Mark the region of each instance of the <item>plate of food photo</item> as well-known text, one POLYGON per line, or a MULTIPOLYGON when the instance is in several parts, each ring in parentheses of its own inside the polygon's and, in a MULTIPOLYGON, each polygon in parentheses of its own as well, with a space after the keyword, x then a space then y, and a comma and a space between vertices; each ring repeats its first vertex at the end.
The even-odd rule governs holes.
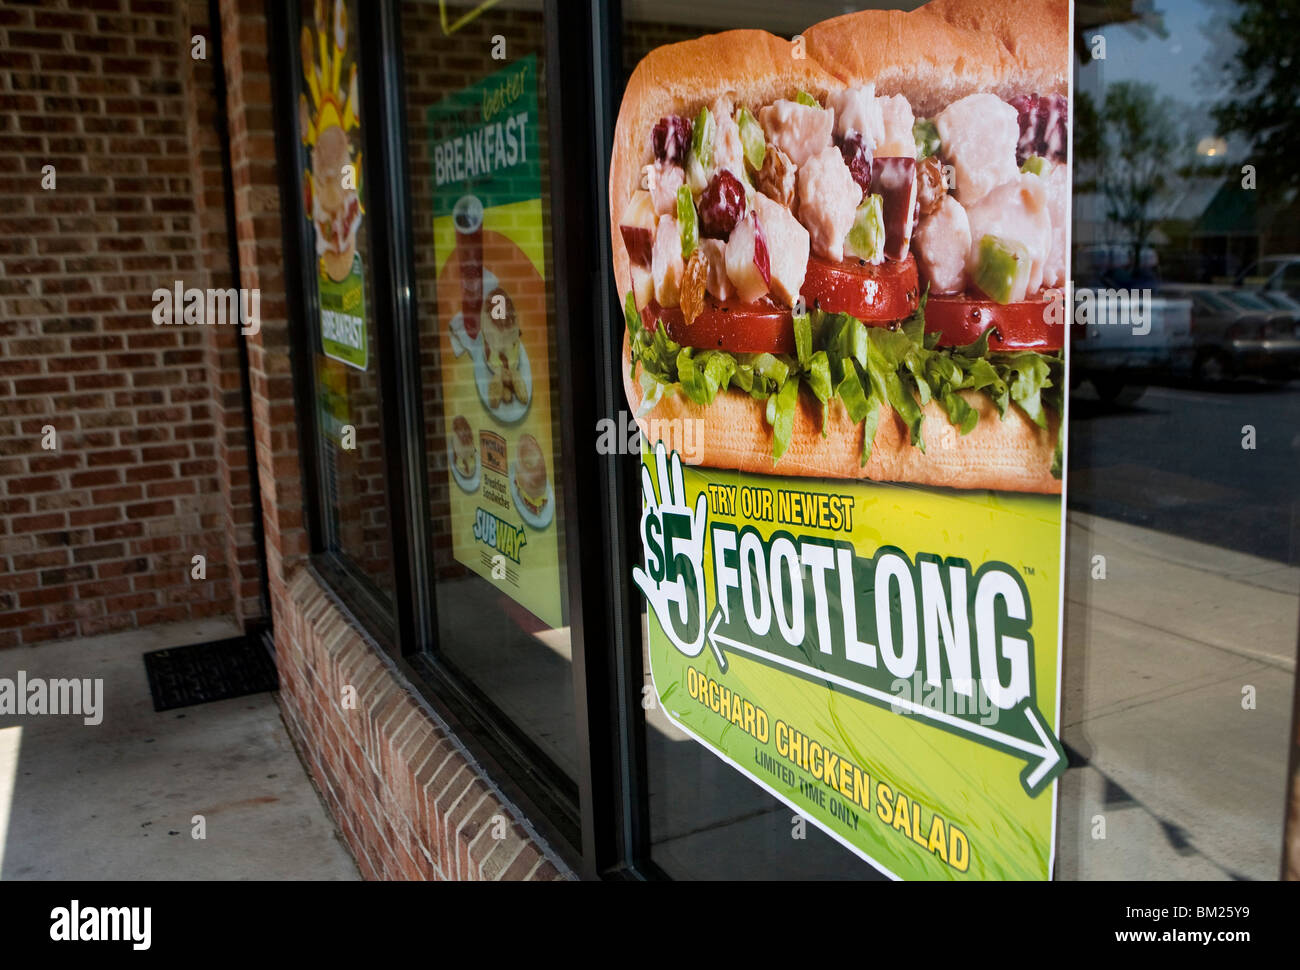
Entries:
POLYGON ((509 475, 512 495, 517 509, 527 526, 539 531, 549 527, 554 515, 554 493, 548 477, 547 465, 541 447, 532 435, 526 434, 519 439, 515 460, 511 463, 509 475))
POLYGON ((449 462, 453 477, 460 488, 467 493, 477 492, 481 482, 481 467, 479 462, 476 436, 467 419, 458 414, 453 420, 448 440, 449 462))
POLYGON ((513 303, 503 289, 494 286, 485 300, 479 347, 474 356, 476 384, 481 401, 497 420, 504 424, 512 424, 522 420, 528 410, 532 394, 532 373, 528 355, 520 338, 520 327, 513 303))
MULTIPOLYGON (((462 310, 455 313, 447 324, 451 335, 453 350, 458 358, 468 351, 474 357, 481 356, 481 340, 482 321, 487 309, 486 305, 480 305, 479 310, 468 315, 462 310)), ((482 274, 482 284, 486 291, 495 291, 498 287, 498 280, 490 270, 483 269, 482 274)))

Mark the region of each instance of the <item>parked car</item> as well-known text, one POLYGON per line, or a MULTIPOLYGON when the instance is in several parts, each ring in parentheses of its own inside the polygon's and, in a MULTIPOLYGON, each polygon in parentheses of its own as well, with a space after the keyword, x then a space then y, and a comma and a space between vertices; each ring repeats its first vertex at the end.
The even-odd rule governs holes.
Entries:
POLYGON ((1300 300, 1300 254, 1279 254, 1261 258, 1241 273, 1237 278, 1237 285, 1267 291, 1280 291, 1294 299, 1300 300))
POLYGON ((1255 293, 1272 305, 1288 312, 1300 319, 1300 299, 1293 297, 1281 290, 1251 290, 1250 292, 1255 293))
MULTIPOLYGON (((1190 369, 1193 354, 1190 328, 1191 301, 1184 297, 1171 297, 1160 294, 1151 296, 1146 312, 1149 316, 1144 327, 1138 328, 1122 317, 1113 319, 1116 308, 1113 302, 1098 300, 1095 311, 1096 317, 1086 326, 1072 326, 1071 331, 1071 383, 1076 386, 1085 379, 1093 385, 1101 399, 1109 403, 1131 404, 1141 397, 1148 383, 1190 369)), ((1093 288, 1094 295, 1107 291, 1093 288)), ((1076 302, 1081 291, 1076 288, 1076 302)))
POLYGON ((1194 353, 1192 368, 1196 377, 1208 383, 1239 377, 1256 377, 1286 381, 1300 374, 1300 316, 1255 291, 1239 288, 1197 284, 1178 284, 1164 287, 1165 294, 1186 296, 1192 303, 1191 333, 1194 353))

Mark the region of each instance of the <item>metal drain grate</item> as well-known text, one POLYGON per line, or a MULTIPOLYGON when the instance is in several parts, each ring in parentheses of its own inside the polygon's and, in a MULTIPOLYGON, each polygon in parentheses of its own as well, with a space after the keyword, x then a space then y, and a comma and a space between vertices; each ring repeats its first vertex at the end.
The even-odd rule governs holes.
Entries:
POLYGON ((143 655, 155 711, 159 712, 279 689, 278 676, 274 663, 258 637, 241 637, 155 651, 143 655))

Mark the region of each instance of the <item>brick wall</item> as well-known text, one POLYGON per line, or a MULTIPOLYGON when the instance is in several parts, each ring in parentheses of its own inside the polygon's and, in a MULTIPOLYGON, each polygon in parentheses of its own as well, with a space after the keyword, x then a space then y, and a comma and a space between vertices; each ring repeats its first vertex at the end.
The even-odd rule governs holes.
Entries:
POLYGON ((190 95, 184 87, 190 45, 181 39, 192 7, 160 0, 72 0, 56 6, 2 0, 0 8, 0 332, 0 647, 231 612, 233 604, 214 411, 204 347, 211 327, 155 327, 151 292, 178 279, 194 286, 204 261, 190 152, 195 108, 211 100, 209 74, 190 95), (191 556, 207 558, 207 581, 190 580, 191 556), (53 426, 58 448, 42 449, 42 429, 53 426), (45 165, 54 165, 55 189, 41 188, 45 165))
MULTIPOLYGON (((206 381, 209 388, 224 534, 224 558, 229 567, 230 595, 236 622, 241 626, 261 616, 259 565, 253 518, 257 512, 250 481, 248 440, 240 371, 239 334, 236 328, 213 327, 204 332, 206 381)), ((225 288, 233 286, 225 186, 225 159, 221 128, 225 118, 214 98, 214 32, 210 29, 208 0, 187 0, 179 5, 177 44, 188 49, 197 35, 209 43, 207 59, 182 58, 181 65, 186 104, 186 128, 196 220, 198 267, 193 279, 200 288, 225 288)))
POLYGON ((262 289, 260 331, 247 337, 254 431, 273 622, 279 627, 286 598, 286 578, 308 553, 308 540, 304 525, 301 470, 299 464, 282 246, 280 206, 264 4, 258 0, 221 0, 220 10, 227 97, 226 105, 241 286, 262 289))
POLYGON ((495 880, 500 879, 556 880, 570 877, 557 866, 459 744, 398 682, 391 670, 347 620, 309 572, 303 570, 289 586, 288 623, 277 627, 277 655, 285 720, 365 879, 495 880), (355 688, 356 707, 345 706, 346 687, 355 688))

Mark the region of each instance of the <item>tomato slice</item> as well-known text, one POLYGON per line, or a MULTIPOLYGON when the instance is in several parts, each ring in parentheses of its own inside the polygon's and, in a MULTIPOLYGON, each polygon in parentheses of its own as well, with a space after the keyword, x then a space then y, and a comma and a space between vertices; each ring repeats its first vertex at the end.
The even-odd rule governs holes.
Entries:
POLYGON ((665 325, 669 337, 679 344, 699 349, 718 349, 736 353, 768 353, 792 355, 796 353, 791 312, 765 299, 748 305, 733 301, 720 302, 711 296, 706 296, 705 307, 691 324, 686 324, 681 308, 662 308, 653 300, 641 312, 643 324, 652 331, 659 320, 665 325))
POLYGON ((1024 350, 1049 351, 1062 349, 1065 326, 1049 321, 1064 319, 1063 309, 1058 306, 1059 315, 1049 312, 1050 300, 1036 300, 1004 305, 986 300, 931 296, 926 302, 926 331, 940 333, 939 346, 955 346, 972 343, 990 326, 996 328, 989 341, 990 350, 1024 350))
POLYGON ((919 297, 918 275, 914 258, 910 252, 903 261, 886 261, 876 266, 851 258, 837 264, 810 257, 801 293, 807 306, 829 312, 846 312, 867 324, 888 322, 907 318, 916 307, 919 297))

